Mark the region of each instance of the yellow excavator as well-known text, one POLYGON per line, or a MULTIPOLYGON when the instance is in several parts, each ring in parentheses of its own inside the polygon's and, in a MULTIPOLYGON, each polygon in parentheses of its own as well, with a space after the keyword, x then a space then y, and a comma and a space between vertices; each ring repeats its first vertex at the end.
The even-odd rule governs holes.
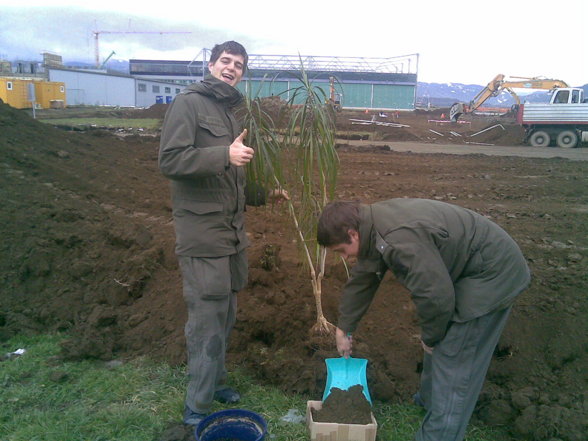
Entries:
POLYGON ((333 108, 336 112, 340 112, 342 110, 341 95, 340 93, 336 92, 335 84, 336 80, 332 75, 329 79, 329 95, 328 102, 333 108))
POLYGON ((551 90, 562 87, 569 87, 566 82, 559 80, 536 77, 531 78, 525 77, 512 77, 509 79, 505 79, 505 75, 499 74, 468 103, 470 104, 458 103, 453 104, 449 113, 450 120, 456 122, 463 113, 471 113, 481 106, 489 98, 498 96, 502 92, 506 91, 512 95, 515 101, 517 106, 520 105, 520 99, 512 89, 518 88, 535 89, 551 90))

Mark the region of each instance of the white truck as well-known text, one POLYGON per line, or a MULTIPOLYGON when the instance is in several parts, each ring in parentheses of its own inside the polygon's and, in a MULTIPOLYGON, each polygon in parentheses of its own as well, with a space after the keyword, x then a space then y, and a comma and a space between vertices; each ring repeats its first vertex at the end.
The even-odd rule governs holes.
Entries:
POLYGON ((580 88, 560 88, 554 89, 549 103, 526 103, 519 106, 517 114, 517 122, 525 128, 525 142, 536 147, 546 147, 554 144, 562 148, 572 148, 580 146, 584 142, 588 142, 588 103, 584 96, 584 90, 580 88))

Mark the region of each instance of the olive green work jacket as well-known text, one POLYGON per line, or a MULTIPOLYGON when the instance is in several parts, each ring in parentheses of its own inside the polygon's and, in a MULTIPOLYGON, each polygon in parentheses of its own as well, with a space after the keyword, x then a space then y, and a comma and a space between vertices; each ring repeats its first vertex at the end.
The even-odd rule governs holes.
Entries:
POLYGON ((386 270, 391 269, 398 281, 409 290, 416 307, 423 341, 432 347, 443 338, 451 322, 464 322, 510 306, 514 300, 530 283, 530 271, 519 247, 503 229, 483 216, 467 209, 443 202, 423 199, 392 199, 368 205, 360 205, 360 246, 358 259, 343 290, 338 327, 347 332, 353 332, 369 306, 386 270))
POLYGON ((242 96, 237 89, 209 75, 202 82, 193 84, 177 95, 166 113, 162 129, 159 154, 159 166, 162 173, 171 180, 173 215, 176 234, 176 255, 196 257, 219 257, 232 255, 249 245, 244 226, 245 193, 245 173, 243 167, 237 167, 229 163, 229 147, 241 131, 240 126, 231 110, 242 101, 242 96))

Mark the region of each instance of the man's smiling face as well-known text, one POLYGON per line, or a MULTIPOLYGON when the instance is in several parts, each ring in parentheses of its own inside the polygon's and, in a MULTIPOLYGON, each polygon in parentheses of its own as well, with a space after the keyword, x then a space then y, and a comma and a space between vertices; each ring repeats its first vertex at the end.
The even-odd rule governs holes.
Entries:
POLYGON ((240 82, 243 74, 244 64, 244 57, 240 55, 236 55, 223 52, 217 60, 213 63, 207 64, 212 75, 218 79, 225 82, 234 87, 240 82))

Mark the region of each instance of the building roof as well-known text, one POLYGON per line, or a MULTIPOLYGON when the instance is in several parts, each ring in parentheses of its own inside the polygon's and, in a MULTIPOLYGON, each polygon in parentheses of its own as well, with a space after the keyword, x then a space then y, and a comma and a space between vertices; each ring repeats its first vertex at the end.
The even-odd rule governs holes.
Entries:
POLYGON ((249 60, 248 65, 250 69, 269 70, 299 70, 302 64, 307 71, 340 72, 405 73, 417 73, 418 67, 418 54, 413 54, 401 56, 384 58, 366 57, 342 57, 336 56, 292 55, 268 55, 254 54, 249 56, 249 60))
MULTIPOLYGON (((315 56, 305 55, 279 55, 249 54, 247 77, 252 78, 272 77, 286 79, 296 78, 302 64, 307 73, 312 79, 328 81, 328 77, 332 74, 340 81, 373 82, 393 82, 399 84, 416 84, 418 67, 418 54, 412 54, 386 58, 364 57, 315 56)), ((191 61, 181 61, 134 59, 129 60, 130 70, 133 75, 179 75, 201 77, 207 69, 207 61, 210 57, 210 51, 205 49, 199 53, 197 57, 191 61)))

